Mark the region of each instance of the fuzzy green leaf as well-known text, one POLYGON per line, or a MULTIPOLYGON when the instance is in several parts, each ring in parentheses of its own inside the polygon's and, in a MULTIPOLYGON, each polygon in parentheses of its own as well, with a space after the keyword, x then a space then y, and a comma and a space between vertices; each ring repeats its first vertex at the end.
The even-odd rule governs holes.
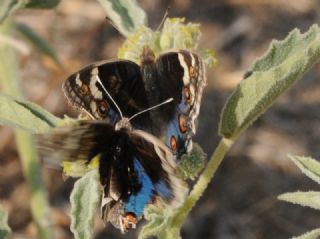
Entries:
POLYGON ((320 228, 316 229, 315 229, 304 234, 296 237, 292 237, 291 239, 318 239, 320 236, 320 228))
MULTIPOLYGON (((30 131, 37 131, 51 128, 47 124, 53 123, 55 118, 38 106, 33 104, 21 101, 23 97, 21 86, 21 78, 18 65, 18 61, 15 49, 7 44, 0 44, 0 78, 1 90, 21 100, 17 100, 1 94, 0 105, 0 122, 19 127, 31 127, 30 131), (36 126, 40 128, 38 130, 36 126)), ((23 171, 31 193, 29 200, 31 212, 36 226, 39 238, 44 239, 52 239, 53 235, 52 231, 50 213, 47 196, 43 183, 41 169, 36 148, 32 135, 28 132, 16 129, 15 134, 16 143, 20 158, 23 171)), ((0 25, 0 33, 11 38, 12 32, 13 25, 9 18, 0 25)))
POLYGON ((0 93, 0 125, 5 125, 26 130, 33 133, 42 133, 46 132, 59 123, 60 119, 56 117, 39 106, 35 104, 28 102, 20 100, 15 99, 7 95, 0 93))
POLYGON ((96 214, 97 209, 101 198, 101 193, 102 191, 99 180, 99 175, 97 170, 92 170, 85 175, 76 182, 70 197, 71 207, 71 226, 70 228, 74 235, 75 239, 88 239, 93 238, 94 219, 96 214))
POLYGON ((184 180, 190 179, 193 180, 198 176, 205 166, 207 156, 204 152, 200 145, 194 142, 192 151, 188 154, 182 155, 182 156, 178 164, 177 171, 177 175, 184 180))
POLYGON ((144 213, 145 217, 148 222, 143 226, 139 234, 139 235, 138 239, 145 239, 151 236, 156 235, 162 230, 165 228, 167 220, 166 219, 164 215, 163 209, 152 205, 149 206, 149 207, 145 209, 144 213))
POLYGON ((299 168, 304 174, 319 184, 320 184, 320 162, 310 157, 296 156, 289 155, 289 157, 299 168))
POLYGON ((228 100, 225 106, 220 120, 219 129, 219 134, 227 138, 234 139, 259 117, 280 95, 299 79, 316 63, 320 60, 320 31, 318 25, 313 25, 306 34, 301 34, 298 29, 293 30, 285 40, 281 41, 273 41, 269 50, 263 57, 256 61, 251 68, 246 74, 245 79, 241 82, 228 100))
POLYGON ((11 232, 11 230, 8 225, 8 216, 6 212, 0 207, 0 238, 3 239, 7 237, 11 232))
POLYGON ((141 26, 146 25, 147 21, 146 13, 141 9, 135 0, 98 0, 102 6, 108 16, 114 25, 119 31, 119 32, 125 36, 127 36, 131 33, 135 31, 141 26))
POLYGON ((289 202, 294 204, 298 204, 302 206, 305 206, 310 207, 315 209, 320 210, 320 192, 310 191, 306 192, 301 192, 285 193, 278 196, 278 199, 284 201, 289 202))
POLYGON ((141 26, 133 33, 128 36, 126 40, 123 44, 118 51, 118 58, 123 59, 127 59, 133 61, 139 65, 141 60, 140 58, 144 46, 148 46, 152 49, 156 56, 164 52, 173 48, 178 49, 183 49, 196 52, 201 56, 203 60, 207 67, 211 67, 215 65, 217 61, 215 57, 214 51, 211 49, 197 49, 198 43, 199 38, 200 40, 201 34, 199 24, 189 23, 185 23, 185 18, 167 18, 161 31, 155 31, 145 26, 141 26), (177 36, 179 36, 179 41, 177 36))
POLYGON ((184 49, 193 50, 193 51, 197 50, 199 41, 201 36, 200 25, 192 23, 185 23, 185 18, 167 18, 164 23, 160 38, 160 43, 161 49, 184 49))
POLYGON ((16 11, 17 10, 24 7, 33 8, 44 8, 44 9, 48 8, 52 8, 56 6, 57 6, 60 1, 61 0, 1 0, 0 9, 0 23, 10 15, 16 11))
POLYGON ((138 64, 140 64, 141 59, 140 58, 142 51, 143 47, 147 45, 157 54, 160 50, 160 47, 158 43, 160 34, 159 32, 155 32, 149 28, 144 26, 141 26, 140 28, 128 37, 127 36, 126 40, 118 50, 118 58, 123 59, 125 59, 133 61, 138 64))
POLYGON ((25 7, 29 8, 46 9, 50 9, 56 7, 60 2, 60 0, 29 0, 25 7))
POLYGON ((158 206, 151 205, 145 209, 144 213, 145 217, 148 222, 144 225, 139 234, 138 239, 146 239, 152 236, 156 236, 160 239, 177 239, 181 238, 180 235, 180 227, 173 225, 172 221, 176 211, 171 208, 164 205, 158 206))
POLYGON ((0 23, 10 15, 16 10, 20 8, 25 6, 25 4, 29 1, 27 0, 1 0, 0 9, 0 23))
POLYGON ((16 29, 36 48, 40 51, 39 52, 47 56, 53 60, 57 65, 61 67, 62 66, 60 61, 56 53, 49 43, 47 42, 29 27, 27 25, 20 23, 16 23, 15 26, 16 29))

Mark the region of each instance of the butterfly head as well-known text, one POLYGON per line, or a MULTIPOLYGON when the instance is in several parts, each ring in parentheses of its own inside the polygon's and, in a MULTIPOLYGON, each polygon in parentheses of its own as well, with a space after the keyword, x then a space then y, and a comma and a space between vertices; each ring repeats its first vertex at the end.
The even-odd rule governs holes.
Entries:
POLYGON ((131 122, 130 124, 130 119, 125 117, 123 118, 119 121, 116 123, 115 128, 116 131, 123 129, 131 131, 132 129, 131 122))

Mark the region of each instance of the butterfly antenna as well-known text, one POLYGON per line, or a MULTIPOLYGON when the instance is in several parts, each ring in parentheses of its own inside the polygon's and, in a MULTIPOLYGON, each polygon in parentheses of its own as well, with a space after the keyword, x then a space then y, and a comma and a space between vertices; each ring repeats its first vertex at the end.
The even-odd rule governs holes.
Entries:
POLYGON ((163 25, 169 14, 170 6, 168 6, 164 15, 159 25, 156 30, 157 31, 161 30, 160 29, 163 25))
POLYGON ((121 119, 123 119, 124 118, 122 112, 117 104, 113 98, 104 86, 101 81, 98 75, 96 75, 97 82, 99 82, 99 83, 105 92, 108 96, 109 98, 113 103, 117 109, 120 115, 121 119))
POLYGON ((173 98, 169 98, 169 99, 161 103, 154 106, 150 107, 135 114, 129 118, 129 122, 131 120, 137 116, 141 114, 151 110, 155 108, 157 108, 165 104, 172 102, 174 100, 173 98))

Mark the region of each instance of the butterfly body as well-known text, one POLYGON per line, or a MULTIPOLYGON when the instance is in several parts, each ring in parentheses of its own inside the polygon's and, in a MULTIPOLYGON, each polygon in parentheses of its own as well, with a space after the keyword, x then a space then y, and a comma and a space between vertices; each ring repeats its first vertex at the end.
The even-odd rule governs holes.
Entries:
POLYGON ((175 175, 176 164, 182 154, 190 152, 192 145, 191 139, 195 131, 195 119, 198 114, 203 89, 206 84, 204 64, 196 54, 182 50, 165 52, 156 58, 150 48, 145 47, 141 56, 141 66, 126 60, 105 61, 93 64, 72 75, 64 82, 63 89, 68 101, 75 107, 87 113, 94 120, 80 121, 77 125, 54 131, 44 146, 49 149, 57 149, 51 155, 58 160, 84 160, 89 163, 97 154, 100 159, 99 168, 100 180, 103 191, 101 206, 102 217, 105 222, 110 222, 123 232, 135 227, 138 222, 143 216, 143 211, 148 204, 155 203, 160 199, 172 207, 177 207, 181 205, 187 193, 186 184, 175 175), (167 103, 150 110, 146 109, 164 102, 167 103))

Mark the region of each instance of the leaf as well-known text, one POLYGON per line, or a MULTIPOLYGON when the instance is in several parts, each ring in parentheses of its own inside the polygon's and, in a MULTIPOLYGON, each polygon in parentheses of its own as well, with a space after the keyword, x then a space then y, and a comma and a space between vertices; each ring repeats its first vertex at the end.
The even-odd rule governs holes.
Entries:
POLYGON ((1 0, 0 9, 0 23, 1 23, 10 15, 18 9, 25 6, 25 4, 29 1, 27 0, 1 0))
POLYGON ((16 128, 20 128, 28 131, 34 133, 42 133, 46 132, 59 123, 60 119, 51 114, 39 106, 35 104, 28 102, 20 100, 15 99, 7 95, 0 93, 0 124, 10 126, 16 128))
POLYGON ((315 229, 304 234, 297 237, 293 237, 290 239, 318 239, 320 236, 320 228, 316 229, 315 229))
POLYGON ((140 58, 143 48, 147 45, 152 49, 156 56, 173 48, 178 49, 184 49, 196 52, 201 56, 207 67, 211 67, 216 64, 216 60, 214 52, 212 49, 197 49, 198 44, 201 34, 199 24, 189 23, 185 23, 185 18, 167 18, 161 31, 155 31, 145 26, 141 26, 133 33, 128 36, 118 51, 118 58, 131 60, 138 64, 142 63, 140 58))
POLYGON ((232 94, 228 100, 223 110, 219 126, 219 134, 227 138, 234 139, 239 135, 263 113, 266 109, 272 105, 274 101, 309 70, 314 64, 320 60, 320 33, 318 25, 313 25, 306 34, 301 34, 298 29, 293 30, 285 40, 281 41, 273 41, 267 53, 261 59, 257 60, 246 74, 245 79, 239 84, 237 88, 232 94))
POLYGON ((148 222, 143 226, 139 234, 138 239, 145 239, 151 236, 159 234, 159 232, 165 230, 166 226, 167 226, 168 218, 164 216, 166 216, 165 211, 162 207, 158 207, 153 205, 151 205, 146 208, 144 213, 145 217, 148 222))
POLYGON ((119 32, 125 36, 127 36, 131 33, 135 31, 140 27, 146 25, 147 21, 146 13, 139 7, 136 0, 98 0, 102 6, 106 13, 108 17, 112 22, 119 32))
POLYGON ((160 46, 156 45, 159 41, 160 32, 153 32, 150 28, 143 26, 142 25, 139 29, 132 34, 126 38, 125 42, 122 45, 118 50, 118 58, 123 59, 125 59, 133 61, 138 64, 140 64, 141 59, 140 58, 142 51, 143 47, 147 45, 157 54, 157 51, 160 51, 160 46))
POLYGON ((146 208, 144 212, 145 219, 148 221, 142 228, 139 234, 138 239, 146 239, 152 236, 156 236, 160 239, 180 239, 180 227, 176 227, 172 222, 173 218, 173 215, 175 215, 176 210, 172 209, 173 208, 166 206, 162 201, 162 205, 158 206, 151 205, 146 208))
POLYGON ((285 193, 278 196, 278 199, 284 201, 289 202, 294 204, 298 204, 302 206, 305 206, 319 210, 320 210, 320 192, 310 191, 306 192, 301 192, 285 193))
POLYGON ((85 175, 76 182, 70 197, 71 207, 71 226, 70 228, 74 235, 75 239, 88 239, 93 238, 94 219, 96 214, 97 209, 101 198, 101 194, 102 190, 100 185, 99 178, 98 170, 92 170, 85 175))
POLYGON ((320 162, 310 157, 296 156, 289 155, 289 157, 299 168, 304 174, 319 184, 320 184, 320 162))
POLYGON ((16 22, 15 27, 27 40, 29 40, 31 44, 39 50, 39 52, 47 56, 53 60, 57 65, 61 67, 62 66, 60 61, 57 55, 53 49, 48 42, 47 42, 42 38, 35 32, 29 27, 26 25, 21 23, 17 23, 16 22))
MULTIPOLYGON (((53 239, 51 217, 47 194, 45 190, 42 178, 41 168, 35 144, 31 134, 22 130, 16 129, 15 134, 16 143, 20 158, 23 171, 31 193, 28 199, 30 203, 32 216, 37 230, 38 237, 42 239, 53 239)), ((31 126, 34 131, 38 131, 44 128, 49 129, 48 122, 54 122, 56 118, 45 111, 38 106, 18 100, 15 100, 8 96, 0 94, 0 121, 18 126, 23 127, 31 126)), ((1 89, 5 92, 14 96, 22 100, 23 96, 21 86, 21 78, 18 65, 18 61, 15 49, 9 45, 5 44, 0 45, 0 77, 1 89)), ((13 25, 9 19, 0 25, 0 34, 11 37, 13 25)))
POLYGON ((17 10, 24 7, 33 8, 42 8, 40 9, 52 8, 58 5, 60 1, 61 0, 1 0, 0 9, 0 23, 10 15, 14 13, 17 10))
POLYGON ((184 180, 185 180, 189 179, 194 180, 199 176, 200 172, 204 169, 206 162, 207 155, 204 152, 200 145, 194 142, 192 150, 190 153, 182 155, 181 159, 179 160, 177 169, 176 170, 177 175, 184 180))
POLYGON ((63 172, 65 176, 76 177, 80 177, 84 175, 93 169, 98 168, 99 164, 99 160, 100 158, 101 157, 97 156, 92 159, 91 159, 89 165, 87 161, 88 160, 84 160, 68 161, 64 161, 62 162, 63 172))
POLYGON ((0 238, 3 239, 7 237, 11 232, 11 230, 8 225, 8 216, 6 212, 0 207, 0 238))
POLYGON ((60 0, 29 0, 25 7, 30 8, 46 9, 50 9, 56 7, 60 2, 60 0))
POLYGON ((198 47, 198 45, 201 35, 200 24, 190 23, 186 24, 184 18, 167 18, 164 23, 163 28, 161 32, 160 43, 161 49, 186 49, 195 51, 198 47))

